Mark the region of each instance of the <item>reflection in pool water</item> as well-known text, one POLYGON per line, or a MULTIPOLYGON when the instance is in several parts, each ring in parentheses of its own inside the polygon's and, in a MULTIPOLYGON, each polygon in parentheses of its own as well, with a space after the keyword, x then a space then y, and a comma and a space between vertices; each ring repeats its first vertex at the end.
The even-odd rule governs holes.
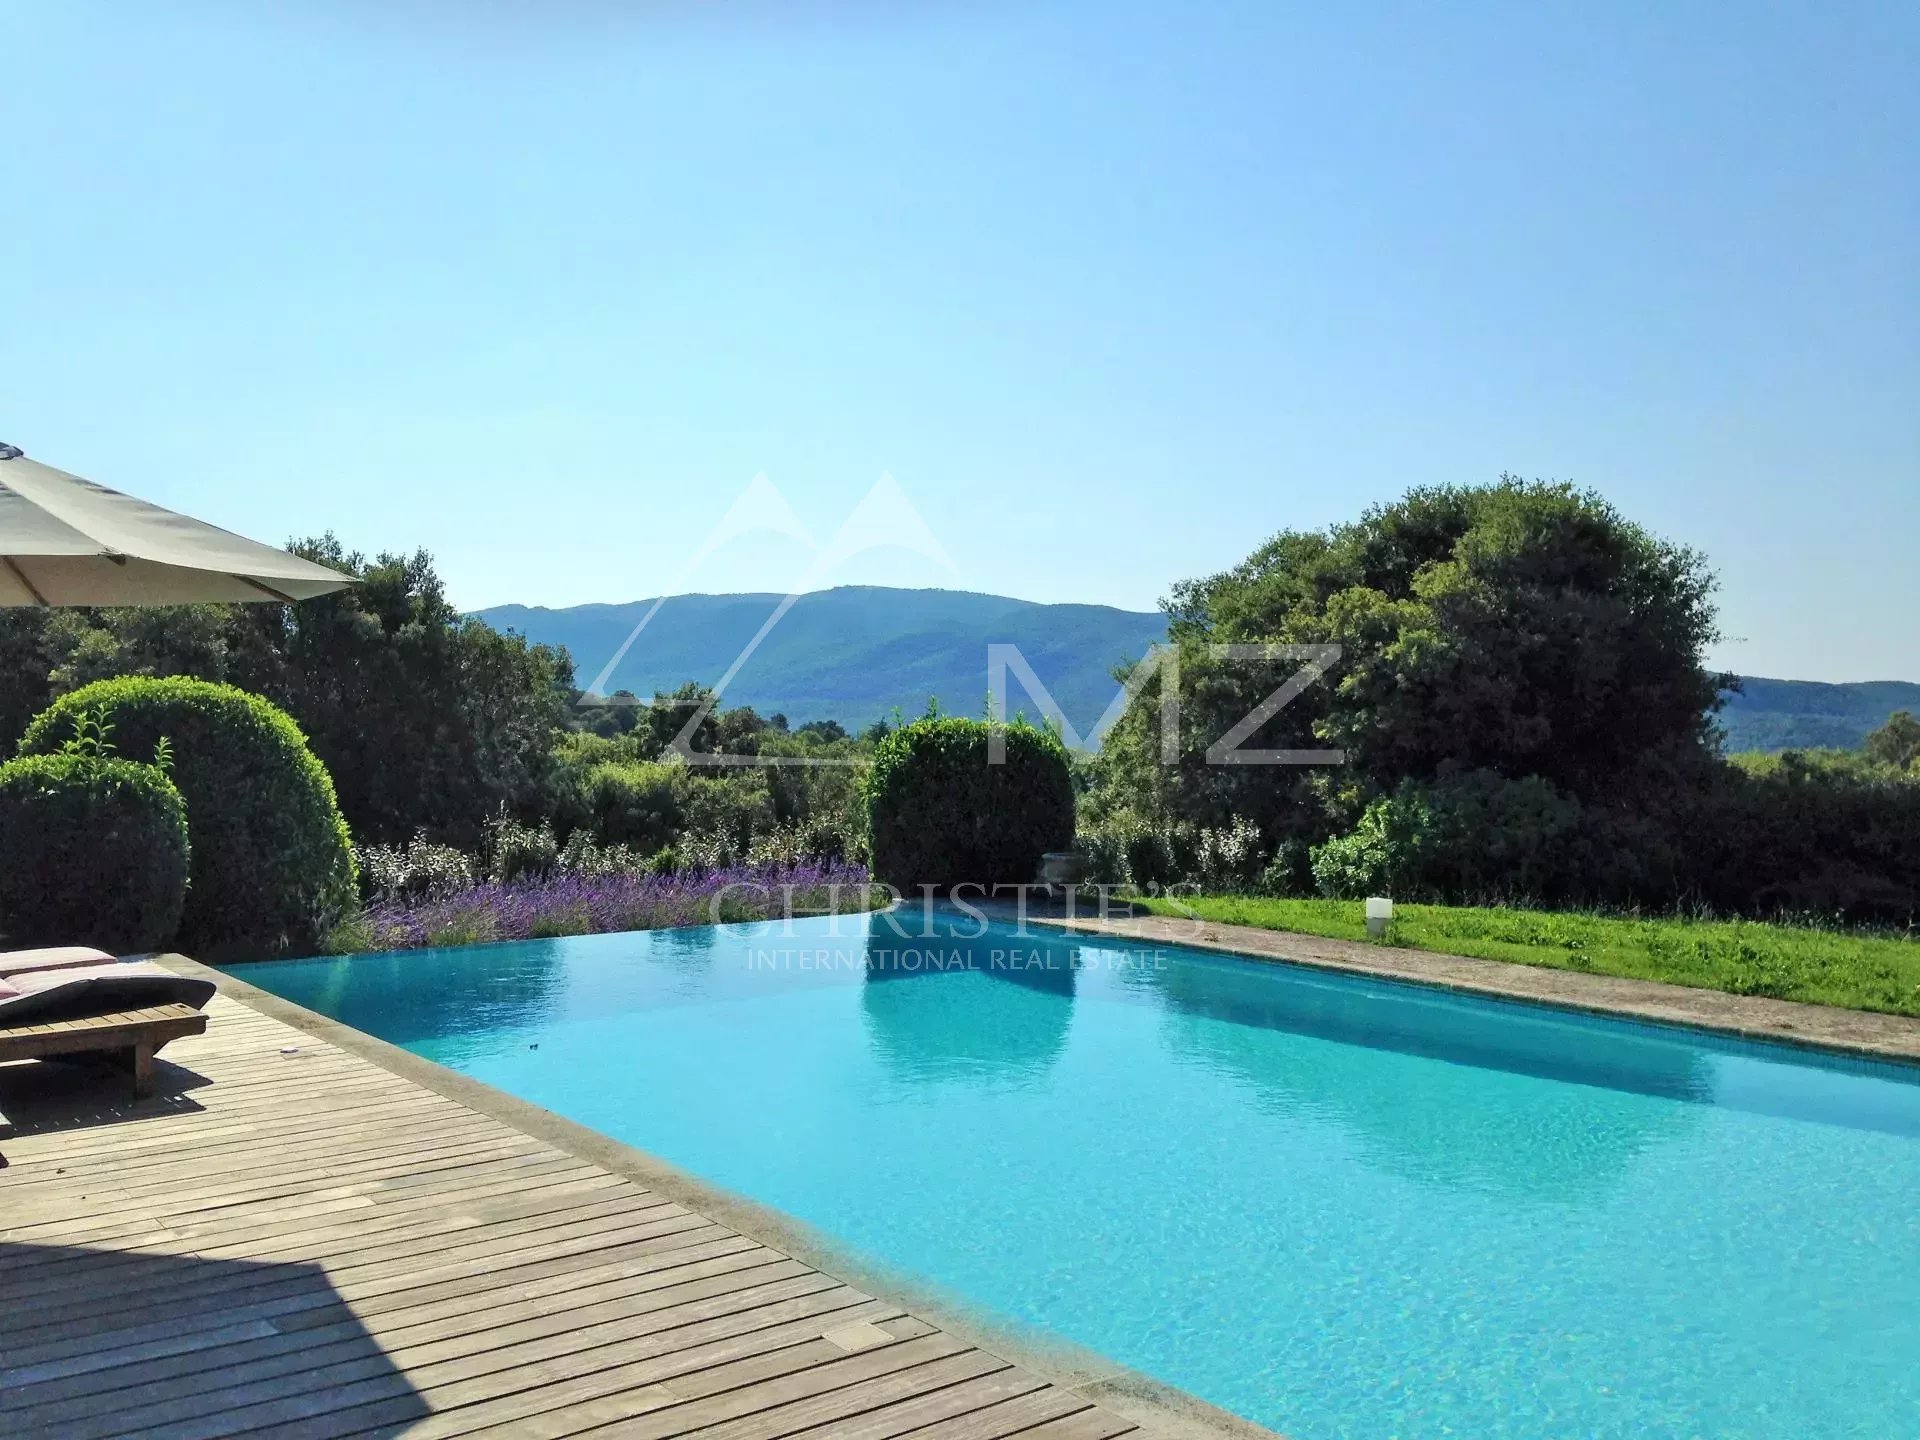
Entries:
POLYGON ((935 937, 902 939, 885 916, 246 966, 245 978, 585 1123, 794 1215, 1003 1317, 1065 1336, 1294 1436, 1920 1435, 1920 1205, 1920 1085, 1910 1071, 1196 953, 943 925, 935 937))
POLYGON ((890 1070, 907 1082, 991 1077, 999 1083, 1036 1080, 1062 1054, 1071 1022, 1076 970, 1065 951, 1042 952, 1042 964, 1023 954, 1019 962, 976 955, 977 947, 942 944, 943 959, 959 954, 971 962, 930 967, 918 947, 899 944, 884 935, 865 946, 862 1003, 872 1050, 890 1070), (957 989, 981 979, 1009 988, 996 996, 996 1022, 990 1026, 957 1026, 952 1022, 957 989))
POLYGON ((1592 1026, 1570 1047, 1562 1020, 1551 1012, 1513 1007, 1493 1034, 1483 1016, 1450 1003, 1444 995, 1408 987, 1355 988, 1313 976, 1277 995, 1260 971, 1216 964, 1140 969, 1138 977, 1167 1003, 1167 1041, 1222 1071, 1243 1077, 1254 1102, 1278 1115, 1316 1114, 1340 1126, 1373 1165, 1413 1180, 1447 1187, 1473 1185, 1508 1194, 1577 1199, 1624 1172, 1627 1162, 1646 1146, 1686 1130, 1692 1105, 1619 1106, 1609 1090, 1691 1102, 1712 1100, 1710 1068, 1701 1054, 1653 1032, 1626 1026, 1592 1026), (1451 1086, 1431 1084, 1429 1060, 1566 1082, 1545 1086, 1486 1077, 1469 1107, 1451 1086), (1275 1029, 1336 1044, 1275 1047, 1267 1037, 1275 1029))

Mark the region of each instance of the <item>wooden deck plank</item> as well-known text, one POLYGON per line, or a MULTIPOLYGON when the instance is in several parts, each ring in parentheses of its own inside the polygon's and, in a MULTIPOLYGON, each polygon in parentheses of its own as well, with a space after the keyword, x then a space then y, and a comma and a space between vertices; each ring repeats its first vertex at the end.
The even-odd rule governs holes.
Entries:
MULTIPOLYGON (((128 1099, 123 1078, 51 1067, 15 1089, 25 1066, 0 1068, 0 1097, 17 1121, 0 1178, 0 1434, 81 1439, 215 1440, 223 1436, 674 1436, 696 1432, 705 1440, 841 1435, 859 1439, 990 1440, 1015 1433, 1078 1440, 1126 1433, 1131 1422, 677 1202, 224 996, 214 998, 206 1032, 172 1041, 147 1099, 128 1099)), ((116 1036, 167 1015, 129 1014, 108 1025, 58 1027, 64 1035, 116 1036)))
MULTIPOLYGON (((342 1310, 332 1323, 312 1329, 275 1329, 271 1335, 230 1345, 223 1355, 220 1377, 210 1379, 204 1365, 163 1356, 94 1373, 91 1377, 58 1379, 0 1390, 0 1413, 19 1410, 37 1413, 49 1405, 64 1412, 87 1408, 108 1390, 139 1386, 146 1393, 192 1393, 223 1382, 230 1375, 239 1380, 288 1373, 368 1352, 368 1334, 353 1310, 342 1310)), ((493 1357, 488 1364, 506 1364, 518 1359, 538 1359, 566 1353, 566 1346, 549 1343, 542 1347, 523 1346, 517 1354, 493 1357)), ((628 1357, 616 1354, 609 1364, 628 1357)), ((117 1395, 108 1403, 119 1404, 117 1395)))
POLYGON ((509 1427, 488 1424, 464 1433, 523 1436, 531 1440, 554 1440, 584 1434, 608 1436, 627 1433, 627 1428, 608 1426, 620 1421, 637 1421, 636 1434, 680 1434, 748 1411, 769 1409, 783 1400, 806 1397, 828 1388, 845 1388, 860 1380, 964 1352, 967 1347, 945 1335, 933 1333, 924 1347, 908 1341, 895 1342, 886 1358, 876 1353, 863 1367, 849 1369, 845 1352, 820 1340, 809 1346, 761 1353, 682 1373, 676 1379, 663 1370, 659 1382, 631 1391, 613 1393, 601 1400, 517 1417, 509 1427))
MULTIPOLYGON (((297 1228, 297 1223, 242 1241, 216 1240, 193 1245, 183 1236, 179 1246, 155 1252, 123 1253, 90 1247, 9 1278, 7 1302, 24 1308, 76 1284, 105 1285, 117 1293, 154 1284, 139 1278, 142 1271, 152 1274, 151 1262, 184 1246, 200 1258, 325 1264, 335 1271, 349 1271, 390 1261, 417 1261, 423 1241, 442 1238, 452 1241, 435 1252, 441 1261, 468 1255, 475 1244, 493 1247, 516 1241, 539 1243, 526 1238, 569 1222, 542 1216, 483 1225, 451 1213, 420 1220, 402 1233, 373 1227, 297 1228)), ((637 1196, 662 1212, 638 1222, 662 1234, 698 1220, 679 1206, 669 1212, 651 1197, 637 1196)), ((572 1169, 534 1174, 570 1178, 582 1172, 572 1169)), ((573 1226, 575 1236, 585 1235, 598 1225, 573 1226)))
MULTIPOLYGON (((481 1223, 527 1217, 573 1204, 620 1195, 659 1203, 657 1198, 624 1187, 612 1177, 590 1175, 529 1190, 523 1178, 507 1176, 476 1177, 450 1193, 378 1198, 371 1212, 351 1215, 351 1232, 359 1237, 419 1224, 437 1213, 444 1213, 448 1228, 472 1227, 481 1223)), ((154 1256, 219 1243, 234 1244, 272 1240, 280 1227, 244 1210, 214 1221, 169 1225, 144 1215, 108 1232, 83 1236, 90 1250, 112 1242, 121 1254, 154 1256)), ((23 1252, 19 1263, 0 1269, 0 1283, 15 1287, 69 1252, 34 1235, 36 1249, 23 1252)), ((29 1237, 9 1235, 1 1238, 15 1240, 29 1237)))
MULTIPOLYGON (((544 1276, 529 1276, 523 1268, 486 1273, 458 1282, 448 1282, 354 1300, 352 1313, 363 1318, 405 1306, 448 1305, 475 1308, 490 1290, 510 1290, 522 1298, 591 1287, 617 1280, 650 1280, 657 1285, 671 1283, 669 1272, 691 1279, 765 1263, 769 1254, 740 1237, 637 1260, 620 1259, 544 1276)), ((189 1324, 205 1313, 225 1312, 289 1300, 282 1313, 340 1305, 341 1295, 329 1284, 303 1274, 262 1284, 181 1294, 174 1289, 150 1295, 102 1316, 95 1300, 76 1301, 50 1314, 50 1324, 102 1331, 137 1327, 143 1321, 189 1324), (321 1304, 300 1303, 296 1298, 319 1293, 321 1304)), ((21 1343, 31 1343, 46 1333, 46 1327, 21 1326, 21 1343)))
MULTIPOLYGON (((343 1318, 323 1327, 301 1330, 283 1329, 261 1341, 233 1346, 225 1353, 218 1377, 210 1379, 202 1366, 185 1367, 166 1359, 120 1367, 102 1379, 45 1383, 0 1393, 0 1411, 68 1417, 121 1406, 124 1397, 101 1388, 110 1384, 118 1393, 138 1387, 142 1403, 196 1394, 215 1384, 238 1384, 323 1366, 366 1353, 358 1318, 343 1318)), ((608 1349, 593 1353, 592 1360, 615 1366, 628 1356, 608 1349)), ((501 1367, 512 1364, 521 1356, 505 1351, 489 1352, 501 1367)), ((372 1308, 367 1300, 357 1300, 347 1315, 364 1314, 372 1308)), ((649 1258, 668 1260, 674 1252, 666 1252, 649 1258)), ((410 1297, 412 1291, 376 1298, 410 1297)))
POLYGON ((834 1426, 898 1400, 933 1391, 1009 1367, 1006 1362, 941 1333, 812 1368, 798 1374, 596 1432, 604 1440, 663 1440, 699 1431, 705 1440, 775 1440, 817 1426, 834 1426), (921 1346, 939 1356, 923 1363, 912 1358, 921 1346), (720 1424, 712 1423, 714 1413, 734 1415, 720 1424))
POLYGON ((1004 1400, 1020 1397, 1047 1388, 1046 1382, 1024 1372, 1008 1369, 882 1407, 852 1421, 839 1421, 829 1426, 796 1432, 794 1440, 894 1440, 932 1423, 974 1416, 1004 1400))
MULTIPOLYGON (((162 1408, 141 1403, 142 1425, 155 1429, 164 1423, 185 1425, 198 1433, 209 1433, 208 1424, 224 1433, 227 1425, 243 1427, 267 1414, 281 1418, 300 1415, 317 1403, 323 1392, 327 1412, 373 1403, 383 1403, 421 1393, 405 1374, 395 1373, 383 1357, 363 1354, 332 1364, 301 1370, 270 1379, 200 1390, 189 1402, 162 1408), (208 1422, 215 1413, 226 1416, 224 1422, 208 1422)), ((436 1407, 468 1398, 493 1398, 551 1384, 557 1372, 543 1365, 517 1375, 504 1371, 482 1380, 465 1381, 465 1394, 449 1402, 444 1392, 433 1392, 436 1407)), ((477 1312, 469 1329, 484 1328, 496 1318, 510 1318, 519 1312, 519 1304, 505 1304, 477 1312)), ((707 1284, 745 1286, 751 1282, 742 1277, 715 1276, 707 1284)), ((670 1308, 663 1300, 650 1306, 636 1299, 626 1307, 635 1314, 651 1308, 670 1308)), ((73 1440, 82 1440, 93 1431, 69 1425, 73 1440)), ((784 1266, 800 1269, 793 1261, 781 1261, 784 1266)), ((98 1431, 102 1435, 115 1433, 109 1428, 98 1431)))
POLYGON ((530 1162, 551 1160, 549 1151, 477 1135, 449 1147, 386 1154, 360 1162, 259 1170, 245 1177, 214 1178, 183 1176, 176 1186, 145 1184, 138 1190, 116 1185, 108 1202, 94 1196, 95 1205, 86 1216, 77 1217, 54 1196, 40 1197, 14 1208, 15 1221, 8 1238, 38 1242, 82 1231, 91 1224, 101 1228, 120 1223, 124 1214, 160 1214, 171 1223, 184 1216, 245 1203, 250 1214, 267 1214, 277 1200, 310 1206, 346 1186, 392 1176, 417 1177, 444 1170, 459 1170, 488 1161, 525 1158, 530 1162))
MULTIPOLYGON (((32 1363, 24 1357, 52 1358, 54 1346, 63 1346, 71 1350, 97 1349, 109 1334, 118 1340, 144 1338, 131 1318, 139 1313, 135 1307, 120 1303, 124 1293, 116 1287, 111 1294, 86 1297, 92 1313, 64 1304, 58 1314, 24 1313, 16 1329, 17 1341, 7 1354, 11 1365, 32 1363)), ((211 1309, 217 1316, 228 1318, 270 1314, 282 1317, 276 1323, 282 1328, 299 1323, 288 1318, 294 1311, 312 1307, 261 1296, 256 1289, 228 1293, 211 1309)), ((164 1308, 163 1316, 149 1323, 156 1332, 172 1333, 192 1328, 196 1311, 191 1305, 164 1308)), ((292 1282, 306 1280, 319 1284, 329 1296, 337 1296, 337 1289, 313 1270, 294 1271, 287 1280, 276 1281, 273 1288, 304 1295, 310 1286, 292 1282)))
MULTIPOLYGON (((504 1369, 424 1392, 408 1376, 394 1373, 365 1373, 365 1357, 319 1371, 303 1371, 294 1382, 301 1397, 326 1391, 327 1434, 337 1434, 343 1418, 333 1413, 357 1405, 374 1405, 383 1409, 414 1394, 424 1394, 437 1410, 455 1405, 512 1400, 532 1388, 546 1388, 562 1373, 552 1365, 504 1369)), ((275 1434, 301 1429, 287 1415, 297 1417, 306 1401, 293 1399, 284 1385, 270 1402, 280 1407, 280 1423, 276 1423, 275 1434)), ((469 1329, 486 1329, 494 1317, 511 1317, 514 1308, 501 1308, 481 1316, 469 1329)), ((535 1401, 503 1406, 533 1414, 548 1407, 535 1401)), ((203 1398, 206 1405, 226 1405, 229 1399, 221 1392, 207 1392, 203 1398)), ((746 1277, 716 1277, 716 1283, 747 1287, 746 1277)), ((785 1260, 777 1262, 793 1269, 805 1269, 795 1261, 785 1260)), ((662 1299, 660 1310, 673 1308, 662 1299)))
POLYGON ((1114 1437, 1138 1432, 1139 1427, 1124 1419, 1105 1411, 1088 1409, 1017 1432, 1021 1440, 1110 1440, 1114 1437))
POLYGON ((1046 1386, 984 1408, 929 1424, 906 1432, 908 1440, 1000 1440, 1024 1434, 1040 1423, 1059 1420, 1092 1408, 1091 1402, 1073 1392, 1046 1386))
POLYGON ((332 1174, 339 1167, 367 1159, 413 1151, 426 1155, 470 1141, 487 1133, 480 1125, 450 1119, 431 1126, 409 1127, 407 1138, 350 1134, 292 1162, 261 1155, 258 1145, 239 1146, 232 1152, 197 1153, 185 1160, 166 1158, 144 1164, 67 1167, 66 1172, 23 1178, 8 1193, 25 1204, 40 1195, 39 1187, 71 1188, 97 1174, 127 1195, 171 1194, 181 1182, 222 1175, 238 1179, 263 1173, 290 1174, 332 1174))

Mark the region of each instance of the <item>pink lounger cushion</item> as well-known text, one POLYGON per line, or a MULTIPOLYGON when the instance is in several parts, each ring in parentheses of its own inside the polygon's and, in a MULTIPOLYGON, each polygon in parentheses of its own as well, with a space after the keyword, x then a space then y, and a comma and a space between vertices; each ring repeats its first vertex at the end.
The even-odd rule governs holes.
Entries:
POLYGON ((145 962, 111 963, 7 976, 7 986, 16 993, 0 997, 0 1027, 62 1019, 74 1019, 172 1003, 184 1003, 200 1009, 216 990, 212 981, 179 975, 145 962))
POLYGON ((72 946, 0 952, 0 977, 50 970, 97 966, 112 963, 116 957, 92 947, 72 946))

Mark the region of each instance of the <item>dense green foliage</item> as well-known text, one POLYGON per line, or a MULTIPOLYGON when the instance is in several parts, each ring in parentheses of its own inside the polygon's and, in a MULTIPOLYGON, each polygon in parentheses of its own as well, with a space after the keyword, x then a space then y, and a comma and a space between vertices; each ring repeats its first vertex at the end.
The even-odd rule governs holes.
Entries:
POLYGON ((1725 766, 1717 770, 1711 787, 1674 815, 1669 835, 1677 869, 1692 879, 1700 898, 1717 910, 1765 915, 1780 911, 1912 924, 1920 910, 1920 774, 1895 772, 1856 754, 1833 759, 1790 752, 1763 766, 1725 766))
POLYGON ((330 538, 301 548, 311 559, 361 575, 359 585, 294 607, 248 607, 244 618, 266 639, 264 672, 243 685, 279 701, 307 729, 314 749, 331 771, 356 834, 369 841, 401 839, 422 827, 456 843, 475 843, 487 818, 501 808, 532 814, 542 809, 550 776, 552 733, 564 716, 572 679, 568 657, 459 614, 450 605, 426 555, 382 556, 370 563, 347 554, 330 538))
POLYGON ((1888 765, 1785 762, 1732 766, 1721 758, 1711 712, 1730 677, 1709 673, 1701 658, 1715 636, 1711 577, 1700 556, 1647 535, 1589 492, 1507 479, 1489 488, 1421 490, 1326 533, 1284 532, 1231 572, 1176 587, 1167 607, 1180 658, 1181 729, 1175 765, 1161 764, 1160 679, 1150 680, 1092 766, 1084 829, 1107 877, 1142 883, 1142 866, 1114 862, 1143 833, 1162 833, 1194 859, 1148 856, 1148 868, 1218 888, 1438 900, 1522 899, 1553 904, 1704 905, 1733 913, 1808 911, 1851 919, 1904 920, 1920 911, 1920 877, 1909 859, 1920 840, 1920 786, 1888 765), (1346 763, 1319 767, 1209 764, 1206 749, 1300 667, 1297 660, 1233 664, 1212 653, 1219 643, 1334 645, 1342 650, 1329 675, 1271 718, 1245 748, 1342 749, 1346 763), (1199 856, 1250 825, 1261 864, 1239 861, 1202 876, 1199 856))
POLYGON ((1177 766, 1159 767, 1158 681, 1131 708, 1108 741, 1108 772, 1135 797, 1205 824, 1244 814, 1270 833, 1312 831, 1322 817, 1350 824, 1370 801, 1400 785, 1480 768, 1507 777, 1539 776, 1569 794, 1598 797, 1660 765, 1702 753, 1720 682, 1700 661, 1714 635, 1710 578, 1699 556, 1647 536, 1590 493, 1505 479, 1494 487, 1422 489, 1330 532, 1284 532, 1231 572, 1178 586, 1167 603, 1171 636, 1180 649, 1182 725, 1177 766), (1249 741, 1250 748, 1343 749, 1348 763, 1338 767, 1208 765, 1205 750, 1301 667, 1296 659, 1235 663, 1208 653, 1218 643, 1341 646, 1335 674, 1306 690, 1249 741))
POLYGON ((204 954, 267 953, 311 947, 356 897, 354 855, 329 776, 290 717, 269 702, 231 687, 186 678, 154 679, 132 677, 94 682, 58 700, 30 724, 20 744, 23 754, 51 754, 75 737, 78 722, 93 716, 111 728, 112 742, 122 755, 152 754, 163 739, 172 752, 172 778, 185 802, 191 845, 191 881, 179 929, 180 944, 204 954))
MULTIPOLYGON (((857 782, 868 748, 837 727, 811 726, 790 734, 782 717, 761 717, 749 707, 713 708, 698 724, 683 756, 670 748, 692 713, 713 699, 710 693, 689 684, 627 713, 629 717, 612 735, 595 730, 567 735, 556 748, 550 819, 563 839, 582 831, 598 844, 628 847, 659 858, 662 864, 722 865, 772 853, 855 860, 864 856, 864 813, 857 782), (757 757, 769 764, 705 764, 707 757, 757 757)), ((605 720, 605 708, 583 711, 587 723, 605 720)))
POLYGON ((1314 888, 1327 895, 1390 894, 1410 899, 1527 897, 1574 902, 1595 899, 1663 905, 1692 902, 1722 913, 1826 915, 1844 919, 1901 920, 1920 913, 1920 873, 1909 857, 1920 853, 1920 783, 1864 764, 1856 754, 1828 760, 1790 753, 1755 764, 1715 766, 1701 783, 1637 814, 1584 804, 1535 779, 1508 782, 1478 771, 1433 786, 1406 782, 1394 793, 1371 804, 1353 830, 1310 851, 1314 888))
MULTIPOLYGON (((1343 527, 1278 535, 1232 571, 1175 587, 1164 621, 1083 607, 1031 607, 993 597, 854 589, 806 597, 774 632, 782 645, 856 666, 863 695, 977 692, 986 639, 1016 642, 1076 718, 1092 719, 1111 689, 1058 684, 1065 671, 1120 660, 1166 633, 1180 652, 1177 763, 1161 765, 1159 679, 1148 682, 1099 755, 1062 767, 1057 738, 1012 726, 1006 768, 961 759, 987 732, 962 720, 865 727, 723 705, 697 684, 601 703, 574 688, 570 656, 453 611, 426 555, 350 556, 330 537, 294 548, 361 577, 349 591, 296 605, 0 613, 0 754, 39 710, 107 676, 182 676, 234 684, 283 707, 305 731, 368 858, 368 894, 430 893, 451 884, 554 873, 601 875, 882 858, 880 875, 912 884, 1030 880, 1040 852, 1066 844, 1078 791, 1081 842, 1099 879, 1273 895, 1392 893, 1403 899, 1494 899, 1904 921, 1920 911, 1915 854, 1920 722, 1895 714, 1859 750, 1722 758, 1715 710, 1734 732, 1770 706, 1824 707, 1862 736, 1861 696, 1905 689, 1757 681, 1730 695, 1701 659, 1714 633, 1711 577, 1700 556, 1652 537, 1586 491, 1505 479, 1493 487, 1418 490, 1343 527), (1338 645, 1342 658, 1240 748, 1341 748, 1347 763, 1322 767, 1210 764, 1207 748, 1298 669, 1298 660, 1225 661, 1214 645, 1338 645)), ((256 951, 300 942, 340 899, 341 848, 331 843, 298 915, 242 924, 239 897, 197 883, 186 905, 190 943, 256 951)), ((700 597, 713 624, 666 626, 688 644, 743 643, 767 614, 761 597, 700 597)), ((817 714, 819 697, 784 659, 757 682, 794 715, 817 714)), ((212 863, 204 816, 182 769, 197 865, 212 863)), ((620 634, 583 640, 590 659, 624 639, 632 619, 600 606, 620 634)), ((501 612, 499 618, 546 625, 546 612, 501 612)))
POLYGON ((0 939, 8 948, 84 944, 118 953, 149 952, 168 944, 178 928, 187 891, 190 853, 185 807, 179 790, 158 767, 107 756, 77 753, 23 756, 0 766, 0 939))
POLYGON ((1333 837, 1312 851, 1309 864, 1318 890, 1330 895, 1392 894, 1411 898, 1426 893, 1473 895, 1554 895, 1578 889, 1585 868, 1580 803, 1538 776, 1513 781, 1481 769, 1430 786, 1404 780, 1394 793, 1372 802, 1349 833, 1333 837))
POLYGON ((688 794, 697 783, 685 765, 670 765, 662 762, 607 759, 586 768, 581 785, 587 823, 601 843, 628 845, 651 855, 669 845, 685 829, 688 794))
MULTIPOLYGON (((1920 1015, 1920 940, 1896 934, 1839 933, 1792 925, 1527 910, 1504 907, 1456 907, 1398 904, 1386 944, 1460 955, 1899 1014, 1920 1015)), ((1350 901, 1224 896, 1143 900, 1155 913, 1196 916, 1207 921, 1357 940, 1367 939, 1361 906, 1350 901)))
MULTIPOLYGON (((35 713, 98 678, 179 676, 236 684, 288 709, 334 777, 339 805, 369 859, 368 893, 382 893, 397 876, 436 887, 452 867, 481 878, 562 868, 585 874, 865 858, 865 815, 857 778, 872 743, 827 720, 789 732, 785 717, 715 704, 712 693, 690 683, 645 702, 624 694, 616 705, 581 703, 569 657, 453 612, 425 554, 365 561, 329 539, 294 546, 305 555, 362 577, 352 590, 291 606, 206 606, 0 613, 0 754, 12 749, 35 713), (704 762, 755 755, 788 761, 775 768, 704 762), (681 755, 674 749, 686 720, 707 706, 681 755)), ((233 954, 276 948, 278 939, 222 945, 233 954)))
POLYGON ((1920 723, 1910 711, 1900 710, 1891 715, 1885 725, 1868 734, 1861 747, 1862 753, 1868 761, 1895 771, 1911 772, 1920 767, 1920 723))
POLYGON ((1065 748, 1054 734, 1020 722, 1000 727, 1005 743, 1005 763, 989 763, 993 727, 986 722, 957 718, 926 717, 891 732, 877 746, 865 783, 874 877, 907 893, 929 885, 943 891, 957 884, 993 885, 1033 881, 1042 854, 1065 849, 1073 840, 1075 823, 1073 786, 1065 748))
POLYGON ((17 740, 29 718, 54 699, 95 679, 129 675, 184 676, 232 684, 270 700, 293 716, 333 778, 342 810, 363 842, 403 841, 421 827, 468 846, 478 842, 485 821, 502 806, 532 815, 547 805, 553 731, 564 722, 573 677, 568 657, 455 612, 425 553, 367 558, 346 552, 332 536, 291 547, 308 558, 361 577, 357 586, 293 606, 255 605, 0 612, 0 752, 17 740))

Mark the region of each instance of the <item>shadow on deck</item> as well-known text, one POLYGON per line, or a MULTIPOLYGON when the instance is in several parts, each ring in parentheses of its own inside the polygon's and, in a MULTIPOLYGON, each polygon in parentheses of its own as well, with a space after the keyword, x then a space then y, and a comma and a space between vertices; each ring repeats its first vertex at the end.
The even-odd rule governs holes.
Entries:
POLYGON ((4 1147, 8 1139, 86 1129, 166 1115, 200 1112, 203 1108, 191 1093, 212 1083, 204 1076, 163 1056, 154 1058, 151 1093, 136 1101, 129 1094, 126 1070, 110 1060, 93 1057, 61 1057, 0 1064, 0 1166, 4 1165, 4 1147))
MULTIPOLYGON (((272 1423, 274 1435, 337 1434, 343 1386, 365 1407, 351 1412, 360 1433, 397 1436, 430 1410, 315 1264, 262 1262, 9 1240, 0 1247, 0 1433, 80 1440, 191 1420, 198 1435, 211 1436, 272 1423), (313 1389, 303 1390, 301 1376, 314 1374, 313 1389)), ((9 1234, 56 1231, 75 1222, 53 1219, 9 1227, 9 1234)), ((164 1229, 149 1238, 134 1234, 115 1239, 116 1247, 169 1243, 164 1229)))

